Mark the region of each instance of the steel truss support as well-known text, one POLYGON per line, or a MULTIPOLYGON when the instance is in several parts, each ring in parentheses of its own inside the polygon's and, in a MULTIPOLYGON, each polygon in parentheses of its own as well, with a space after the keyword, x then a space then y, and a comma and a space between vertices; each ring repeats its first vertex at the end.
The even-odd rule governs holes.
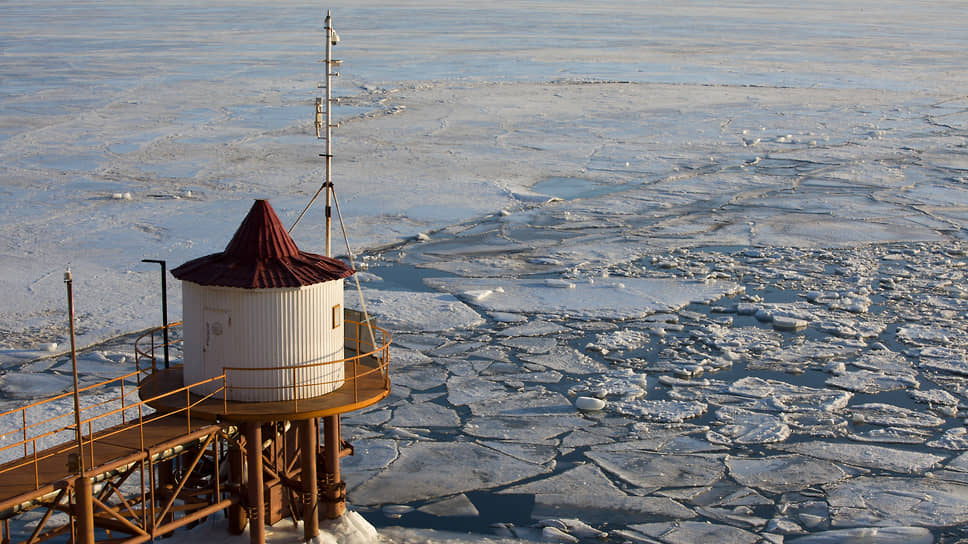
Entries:
POLYGON ((192 525, 221 510, 232 507, 240 501, 222 481, 220 447, 222 429, 215 428, 208 435, 190 437, 188 447, 167 445, 160 451, 146 450, 121 462, 86 470, 85 475, 76 475, 59 483, 56 496, 39 500, 39 506, 48 510, 32 527, 28 526, 29 535, 19 541, 10 531, 9 519, 2 520, 2 544, 36 544, 67 534, 74 544, 114 543, 137 544, 158 538, 179 528, 192 525), (55 523, 54 511, 67 514, 66 521, 55 523))

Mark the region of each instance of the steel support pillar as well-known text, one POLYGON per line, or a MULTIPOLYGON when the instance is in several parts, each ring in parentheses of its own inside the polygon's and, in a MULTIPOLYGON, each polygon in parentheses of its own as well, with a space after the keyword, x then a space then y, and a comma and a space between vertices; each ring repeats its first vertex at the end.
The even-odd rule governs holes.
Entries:
POLYGON ((247 479, 248 511, 250 538, 250 544, 265 544, 265 515, 262 447, 262 432, 260 423, 245 423, 247 470, 247 479))
POLYGON ((301 474, 300 478, 302 485, 304 540, 310 540, 319 535, 319 494, 317 478, 316 453, 318 449, 318 422, 316 418, 300 421, 300 434, 301 474))
POLYGON ((323 492, 323 499, 325 503, 325 514, 328 519, 337 519, 345 513, 345 493, 339 467, 341 449, 340 418, 339 414, 323 418, 325 447, 324 452, 324 479, 326 486, 323 492))
POLYGON ((75 497, 75 507, 76 527, 75 544, 94 544, 93 487, 92 481, 87 477, 83 475, 75 480, 75 485, 74 489, 75 497))
MULTIPOLYGON (((228 446, 228 459, 230 470, 230 477, 229 484, 230 488, 237 490, 245 489, 243 476, 243 472, 245 452, 239 447, 237 443, 230 443, 228 446)), ((244 531, 247 521, 247 514, 243 505, 247 501, 247 497, 228 507, 228 513, 229 533, 235 535, 241 535, 244 531)))

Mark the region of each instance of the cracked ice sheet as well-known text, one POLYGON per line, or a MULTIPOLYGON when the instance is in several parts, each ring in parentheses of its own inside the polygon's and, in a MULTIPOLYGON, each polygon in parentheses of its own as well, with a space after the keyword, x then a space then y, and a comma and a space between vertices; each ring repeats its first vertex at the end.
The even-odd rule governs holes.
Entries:
POLYGON ((866 370, 845 372, 827 379, 825 384, 858 393, 873 394, 901 389, 918 387, 919 382, 913 374, 906 374, 895 375, 866 370))
POLYGON ((946 459, 946 457, 886 447, 865 444, 835 443, 813 441, 790 444, 783 444, 768 446, 773 449, 800 454, 814 458, 848 464, 858 467, 887 470, 892 472, 918 474, 931 469, 946 459))
POLYGON ((929 527, 938 527, 959 525, 968 522, 968 485, 928 478, 874 477, 863 476, 826 487, 827 500, 830 505, 832 527, 849 527, 869 525, 882 526, 913 525, 929 527))
POLYGON ((808 412, 817 410, 827 412, 836 412, 844 409, 853 395, 848 392, 814 388, 792 384, 780 380, 764 379, 753 376, 747 376, 729 385, 728 392, 739 397, 747 397, 755 400, 743 400, 742 404, 747 408, 783 412, 808 412))
POLYGON ((623 536, 628 537, 631 542, 650 542, 637 535, 644 535, 671 544, 693 544, 701 542, 714 542, 718 544, 752 544, 760 542, 760 537, 755 534, 740 528, 722 525, 693 521, 674 522, 662 522, 630 525, 628 531, 618 531, 623 536))
POLYGON ((713 431, 709 431, 706 436, 711 442, 729 445, 734 444, 759 444, 783 442, 792 434, 790 428, 778 415, 755 412, 729 406, 723 406, 716 411, 716 417, 722 425, 713 431))
MULTIPOLYGON (((465 304, 453 297, 445 294, 408 291, 394 291, 370 289, 364 289, 363 294, 369 313, 378 317, 378 322, 382 328, 395 330, 431 332, 449 331, 455 329, 470 329, 482 325, 485 321, 479 314, 465 304)), ((351 296, 348 292, 346 299, 347 306, 353 309, 361 310, 358 297, 351 296)))
POLYGON ((469 291, 503 288, 503 292, 494 292, 489 296, 473 303, 490 312, 566 315, 574 319, 621 319, 640 318, 655 313, 677 310, 695 301, 710 302, 742 290, 737 284, 729 282, 715 282, 705 283, 664 279, 629 278, 596 280, 593 284, 587 280, 565 280, 561 283, 530 279, 491 279, 436 278, 425 280, 429 286, 457 295, 469 291))
POLYGON ((888 544, 934 544, 935 539, 930 530, 922 527, 866 527, 823 531, 796 538, 785 540, 785 544, 860 544, 867 543, 888 544))
POLYGON ((721 479, 725 473, 724 456, 717 454, 672 455, 635 451, 593 451, 586 452, 586 456, 604 469, 631 484, 648 491, 669 487, 699 487, 713 484, 721 479))
POLYGON ((533 494, 535 498, 535 508, 531 515, 536 519, 559 517, 577 517, 588 523, 624 523, 631 519, 656 516, 677 519, 689 519, 697 516, 692 510, 673 500, 665 497, 635 496, 627 494, 614 485, 598 467, 592 464, 584 464, 550 477, 502 490, 500 494, 533 494))
POLYGON ((385 469, 353 490, 352 496, 354 504, 367 505, 405 503, 445 497, 459 493, 502 486, 547 473, 547 468, 517 459, 480 445, 464 442, 421 442, 400 448, 399 457, 385 469))
POLYGON ((462 431, 467 435, 475 437, 505 440, 540 445, 545 445, 552 439, 574 430, 593 426, 595 422, 576 416, 556 416, 543 415, 534 417, 516 416, 497 416, 477 417, 469 418, 462 431))
POLYGON ((414 402, 402 405, 394 409, 389 425, 395 427, 457 427, 460 423, 460 418, 454 410, 431 402, 418 403, 414 402))
POLYGON ((887 427, 895 426, 902 427, 936 427, 944 424, 945 420, 929 413, 908 409, 890 404, 878 403, 869 403, 849 407, 849 411, 855 423, 863 423, 887 427))
POLYGON ((763 458, 751 458, 729 457, 726 461, 726 465, 732 478, 742 485, 776 494, 789 493, 813 486, 838 482, 847 478, 850 474, 841 467, 831 462, 798 455, 782 455, 763 458))

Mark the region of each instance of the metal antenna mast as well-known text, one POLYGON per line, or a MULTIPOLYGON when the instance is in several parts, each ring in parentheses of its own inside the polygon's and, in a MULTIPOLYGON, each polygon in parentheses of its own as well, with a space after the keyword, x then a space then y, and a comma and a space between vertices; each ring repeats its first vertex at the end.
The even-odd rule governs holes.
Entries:
POLYGON ((327 12, 325 20, 326 40, 325 77, 325 124, 323 121, 322 98, 316 98, 316 137, 325 139, 325 153, 320 155, 325 158, 325 180, 324 185, 325 193, 325 256, 332 257, 331 237, 332 217, 332 195, 333 191, 332 172, 332 109, 333 100, 331 90, 332 86, 331 81, 332 77, 338 77, 338 72, 334 72, 332 68, 339 65, 341 61, 332 59, 332 47, 338 43, 339 38, 333 27, 332 22, 331 12, 327 12), (319 130, 324 123, 324 131, 319 130))
MULTIPOLYGON (((316 126, 317 138, 325 138, 325 153, 320 155, 325 158, 325 232, 325 257, 332 257, 331 233, 332 229, 332 203, 334 199, 332 177, 332 108, 333 102, 339 100, 332 98, 332 77, 338 77, 338 72, 333 71, 333 67, 340 65, 341 61, 332 59, 332 47, 339 43, 339 38, 333 27, 331 14, 328 10, 325 20, 326 39, 325 78, 325 120, 324 131, 319 130, 323 124, 322 98, 316 98, 316 126)), ((323 417, 324 452, 322 467, 322 476, 323 484, 318 492, 325 504, 325 516, 330 519, 336 519, 345 512, 345 484, 342 480, 340 472, 340 458, 343 450, 339 414, 323 417)), ((317 435, 318 431, 318 420, 311 420, 307 425, 307 434, 317 435)))
POLYGON ((338 77, 339 73, 333 71, 332 67, 341 65, 342 60, 332 59, 332 47, 339 42, 339 37, 332 25, 332 14, 328 11, 325 19, 326 43, 326 58, 322 61, 326 65, 325 84, 319 84, 317 88, 325 88, 325 110, 323 105, 324 99, 318 96, 315 101, 315 129, 317 139, 325 140, 325 152, 319 155, 325 159, 325 181, 310 200, 289 229, 290 234, 315 201, 321 192, 326 191, 325 202, 325 256, 332 257, 331 239, 332 213, 331 203, 333 199, 332 166, 332 133, 331 129, 339 126, 332 123, 332 104, 340 99, 333 99, 331 92, 331 77, 338 77))

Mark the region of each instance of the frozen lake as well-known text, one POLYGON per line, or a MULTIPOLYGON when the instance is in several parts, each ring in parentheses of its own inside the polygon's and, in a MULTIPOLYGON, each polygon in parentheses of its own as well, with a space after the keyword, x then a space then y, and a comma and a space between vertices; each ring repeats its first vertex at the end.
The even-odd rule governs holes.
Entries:
MULTIPOLYGON (((958 2, 814 2, 795 8, 779 2, 508 2, 483 10, 442 2, 210 2, 6 2, 0 6, 0 311, 0 400, 7 407, 62 390, 67 326, 62 271, 73 269, 81 345, 98 345, 81 360, 85 380, 132 368, 130 349, 103 341, 159 322, 158 273, 142 258, 167 259, 170 266, 223 249, 255 198, 268 198, 288 225, 321 183, 320 146, 311 135, 325 9, 331 9, 340 34, 335 183, 369 307, 394 335, 393 395, 375 408, 346 417, 344 431, 359 453, 344 463, 351 503, 398 542, 424 538, 412 528, 466 531, 495 538, 594 539, 604 530, 614 542, 955 542, 968 526, 968 328, 968 238, 968 33, 968 15, 958 2)), ((316 210, 293 233, 302 250, 321 252, 322 211, 316 210)), ((172 280, 172 319, 179 317, 180 291, 172 280)))

